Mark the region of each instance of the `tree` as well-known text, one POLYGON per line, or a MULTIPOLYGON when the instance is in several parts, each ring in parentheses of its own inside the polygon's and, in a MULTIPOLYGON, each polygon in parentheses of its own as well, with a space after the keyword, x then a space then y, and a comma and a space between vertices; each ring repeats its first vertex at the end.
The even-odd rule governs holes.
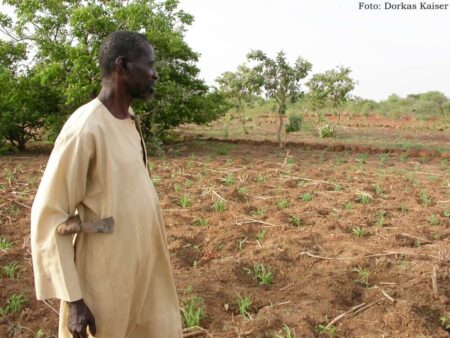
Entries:
POLYGON ((329 70, 322 73, 314 74, 310 80, 306 84, 309 89, 308 95, 316 110, 323 108, 328 104, 334 109, 346 102, 349 97, 349 93, 355 88, 355 81, 350 78, 351 68, 345 68, 341 66, 336 69, 329 70))
POLYGON ((245 63, 238 66, 236 72, 231 72, 229 71, 222 74, 216 81, 219 85, 220 90, 224 93, 226 97, 232 101, 233 108, 241 115, 240 119, 243 126, 244 133, 248 135, 248 131, 246 125, 247 118, 245 112, 246 106, 251 105, 252 101, 256 95, 259 95, 261 91, 262 79, 259 73, 255 69, 248 67, 245 63))
POLYGON ((266 97, 274 99, 277 105, 277 110, 279 118, 278 141, 280 148, 284 147, 283 141, 281 136, 288 103, 293 103, 297 101, 303 93, 300 86, 300 81, 306 77, 312 67, 311 63, 300 57, 296 60, 294 66, 291 66, 286 59, 285 53, 281 50, 274 59, 269 58, 264 52, 257 50, 252 51, 247 55, 248 59, 256 61, 258 63, 255 68, 260 74, 262 79, 266 97))
POLYGON ((24 43, 19 43, 0 41, 0 143, 7 141, 13 146, 20 150, 24 150, 26 142, 32 139, 38 139, 40 130, 44 127, 46 116, 50 116, 57 108, 55 88, 48 88, 41 83, 42 78, 38 68, 30 69, 21 67, 21 63, 26 59, 26 47, 24 43))
POLYGON ((151 0, 131 0, 127 1, 103 0, 49 0, 45 1, 25 0, 3 0, 3 3, 13 6, 17 19, 13 20, 4 14, 0 14, 0 30, 14 43, 26 43, 28 57, 24 63, 31 73, 35 73, 34 69, 38 69, 40 83, 47 88, 57 87, 53 101, 58 101, 58 109, 46 123, 63 122, 68 115, 81 105, 96 96, 100 88, 100 73, 97 63, 97 57, 100 43, 110 32, 118 30, 129 30, 141 32, 147 36, 154 46, 158 62, 156 66, 160 78, 155 99, 150 103, 139 103, 134 107, 136 112, 142 115, 142 124, 144 133, 147 138, 162 137, 167 130, 180 124, 189 122, 206 123, 218 117, 226 111, 225 99, 218 93, 210 92, 209 88, 202 80, 198 79, 199 70, 195 64, 198 60, 198 55, 184 41, 185 27, 193 23, 193 17, 178 8, 178 0, 169 0, 158 2, 151 0))

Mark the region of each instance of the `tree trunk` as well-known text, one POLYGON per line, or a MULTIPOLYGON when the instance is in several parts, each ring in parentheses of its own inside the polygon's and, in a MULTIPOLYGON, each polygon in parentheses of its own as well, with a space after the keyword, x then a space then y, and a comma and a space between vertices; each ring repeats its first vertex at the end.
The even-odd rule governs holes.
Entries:
POLYGON ((280 111, 279 113, 279 121, 278 136, 278 140, 279 146, 280 148, 284 148, 284 146, 281 134, 282 134, 283 127, 284 123, 284 116, 280 111))

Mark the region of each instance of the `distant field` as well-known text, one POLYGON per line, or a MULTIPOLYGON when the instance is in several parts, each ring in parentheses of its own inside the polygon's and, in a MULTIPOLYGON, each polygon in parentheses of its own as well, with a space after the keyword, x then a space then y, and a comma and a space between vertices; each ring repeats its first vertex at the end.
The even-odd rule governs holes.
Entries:
MULTIPOLYGON (((400 153, 409 151, 411 156, 437 156, 432 152, 446 153, 450 152, 450 121, 443 120, 438 116, 425 121, 408 117, 397 119, 390 118, 383 116, 363 116, 359 115, 353 116, 344 113, 336 130, 335 137, 324 139, 319 138, 317 128, 326 124, 333 126, 337 121, 337 117, 332 115, 326 116, 324 121, 317 122, 317 117, 311 114, 305 116, 302 130, 288 135, 287 142, 296 145, 322 149, 326 146, 331 150, 352 150, 358 152, 395 152, 400 153), (419 154, 420 150, 424 151, 419 154)), ((230 114, 220 120, 207 126, 185 125, 178 128, 183 135, 205 138, 212 138, 220 140, 248 140, 272 142, 276 142, 276 132, 279 121, 278 116, 265 113, 253 115, 247 123, 249 134, 245 134, 238 116, 234 114, 230 114)), ((444 157, 450 157, 447 153, 444 157)))

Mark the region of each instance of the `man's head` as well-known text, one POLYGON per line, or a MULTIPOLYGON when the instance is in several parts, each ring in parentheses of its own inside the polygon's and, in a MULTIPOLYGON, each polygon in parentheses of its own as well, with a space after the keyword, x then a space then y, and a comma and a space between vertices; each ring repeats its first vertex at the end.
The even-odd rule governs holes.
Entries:
POLYGON ((153 96, 155 83, 158 78, 157 73, 154 68, 155 58, 153 47, 144 35, 136 32, 118 31, 109 34, 103 42, 100 48, 99 55, 99 62, 103 79, 108 79, 113 78, 126 88, 129 95, 134 98, 147 100, 153 96))

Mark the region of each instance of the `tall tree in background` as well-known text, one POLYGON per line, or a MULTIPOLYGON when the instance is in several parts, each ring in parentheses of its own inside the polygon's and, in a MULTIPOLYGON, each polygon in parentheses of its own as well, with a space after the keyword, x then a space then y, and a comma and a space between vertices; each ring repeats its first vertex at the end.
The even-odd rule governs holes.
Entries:
POLYGON ((229 71, 222 74, 216 81, 219 85, 220 89, 232 103, 233 107, 240 116, 240 118, 245 135, 249 133, 246 127, 247 118, 245 112, 245 108, 250 105, 255 96, 261 94, 262 79, 259 73, 255 69, 248 67, 245 63, 238 66, 237 70, 234 73, 229 71))
MULTIPOLYGON (((45 119, 47 125, 53 126, 54 131, 58 131, 61 124, 71 112, 97 95, 101 80, 97 57, 100 43, 110 32, 118 30, 129 30, 144 33, 154 46, 158 62, 156 66, 160 78, 154 100, 149 104, 141 103, 134 107, 136 112, 142 115, 143 130, 147 138, 162 137, 165 131, 182 123, 206 123, 223 114, 226 110, 225 100, 218 92, 210 92, 208 86, 198 78, 199 70, 195 64, 198 60, 198 56, 184 41, 185 28, 193 22, 193 17, 178 8, 178 0, 169 0, 158 2, 151 0, 108 1, 96 0, 48 0, 44 1, 26 0, 3 0, 3 3, 14 7, 17 19, 13 20, 4 14, 0 13, 0 29, 14 45, 24 44, 27 56, 23 61, 22 66, 30 71, 21 73, 27 79, 29 74, 39 73, 39 84, 48 88, 56 88, 51 101, 56 101, 58 109, 49 119, 45 119)), ((42 99, 36 96, 36 101, 42 99)))
POLYGON ((278 141, 280 148, 284 147, 282 136, 284 121, 286 114, 288 103, 294 103, 300 98, 302 94, 300 81, 307 76, 312 67, 311 63, 300 57, 298 57, 293 67, 289 64, 283 51, 280 51, 274 59, 269 58, 264 52, 257 50, 250 52, 247 56, 249 60, 254 60, 259 64, 254 68, 259 71, 263 80, 263 87, 267 98, 274 99, 277 105, 277 110, 279 118, 278 141))
POLYGON ((326 71, 323 73, 314 74, 310 80, 306 84, 309 89, 308 96, 316 110, 320 109, 328 105, 335 109, 348 100, 349 94, 355 87, 355 81, 348 75, 352 72, 350 68, 340 67, 326 71))

